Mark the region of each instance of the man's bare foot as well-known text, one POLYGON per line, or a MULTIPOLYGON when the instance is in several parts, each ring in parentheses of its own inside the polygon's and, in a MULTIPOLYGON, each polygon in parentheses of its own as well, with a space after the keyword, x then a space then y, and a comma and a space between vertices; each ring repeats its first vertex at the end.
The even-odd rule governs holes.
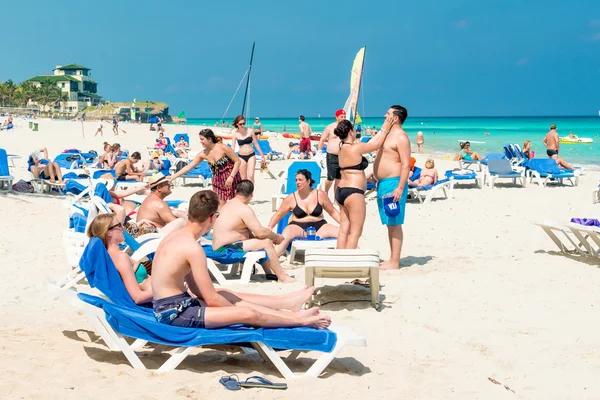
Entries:
POLYGON ((329 316, 320 314, 312 317, 307 317, 303 319, 303 326, 312 327, 318 329, 324 329, 330 326, 331 324, 331 319, 329 316))
POLYGON ((314 316, 318 315, 320 311, 319 307, 313 307, 311 308, 306 310, 302 310, 295 312, 296 316, 299 317, 307 317, 314 316))
POLYGON ((296 312, 301 310, 303 306, 311 297, 314 291, 314 287, 305 287, 304 289, 290 294, 285 296, 289 299, 290 304, 285 309, 296 312))
POLYGON ((295 278, 291 277, 288 275, 287 275, 282 279, 278 278, 278 282, 287 283, 292 283, 296 282, 295 278))
POLYGON ((400 267, 399 263, 393 263, 389 261, 385 261, 387 262, 380 263, 380 269, 383 270, 398 270, 400 267))

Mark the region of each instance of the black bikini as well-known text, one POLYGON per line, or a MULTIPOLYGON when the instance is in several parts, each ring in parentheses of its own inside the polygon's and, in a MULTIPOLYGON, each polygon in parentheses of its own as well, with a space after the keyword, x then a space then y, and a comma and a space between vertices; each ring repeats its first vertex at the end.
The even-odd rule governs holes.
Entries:
MULTIPOLYGON (((344 205, 345 200, 351 195, 355 194, 359 194, 364 195, 364 190, 356 188, 350 187, 338 187, 335 194, 335 199, 340 205, 344 205)), ((346 170, 358 170, 363 171, 367 168, 369 164, 367 159, 363 156, 360 163, 352 166, 339 168, 341 171, 346 170)), ((341 142, 340 147, 344 144, 351 144, 349 143, 341 142)))
MULTIPOLYGON (((237 139, 237 143, 241 148, 241 146, 250 144, 253 142, 253 138, 251 136, 241 140, 237 139)), ((247 162, 253 157, 255 156, 255 151, 251 153, 246 155, 238 154, 238 157, 247 162)))
MULTIPOLYGON (((317 205, 309 215, 303 209, 299 207, 295 194, 295 192, 293 195, 296 202, 296 205, 292 211, 294 216, 299 219, 305 218, 309 216, 316 217, 322 216, 323 212, 323 208, 318 200, 318 190, 317 193, 317 205)), ((322 218, 322 220, 314 222, 301 222, 293 221, 288 224, 298 226, 304 230, 310 226, 314 227, 317 232, 322 226, 327 224, 326 220, 322 218)))

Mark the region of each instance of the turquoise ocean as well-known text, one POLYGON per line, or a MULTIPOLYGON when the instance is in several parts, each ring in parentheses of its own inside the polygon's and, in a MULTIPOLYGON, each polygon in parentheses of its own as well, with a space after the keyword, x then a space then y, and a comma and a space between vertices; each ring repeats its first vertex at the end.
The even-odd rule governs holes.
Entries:
MULTIPOLYGON (((472 143, 471 148, 484 156, 489 153, 502 152, 502 147, 508 143, 519 143, 522 147, 524 140, 531 140, 536 156, 545 156, 545 148, 542 141, 551 124, 557 124, 559 136, 568 136, 571 131, 583 138, 593 138, 594 144, 561 144, 560 156, 570 162, 583 165, 600 167, 600 116, 534 117, 409 117, 403 126, 413 144, 413 151, 416 151, 415 137, 418 131, 423 131, 425 138, 424 153, 429 154, 451 154, 459 151, 459 141, 468 139, 472 143), (490 136, 486 136, 484 132, 489 132, 490 136)), ((265 131, 283 132, 284 125, 288 133, 299 133, 298 120, 297 118, 260 118, 265 131)), ((314 132, 321 132, 334 119, 313 117, 305 119, 311 126, 314 132)), ((213 126, 219 118, 188 118, 188 125, 204 125, 213 126)), ((361 125, 364 130, 367 126, 380 128, 384 118, 363 118, 361 125)), ((249 123, 254 122, 250 118, 249 123)))

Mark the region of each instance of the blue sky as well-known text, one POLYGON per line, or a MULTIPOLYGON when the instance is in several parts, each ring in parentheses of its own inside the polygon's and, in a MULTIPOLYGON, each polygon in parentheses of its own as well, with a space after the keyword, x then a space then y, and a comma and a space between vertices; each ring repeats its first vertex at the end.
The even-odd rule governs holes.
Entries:
MULTIPOLYGON (((169 102, 172 115, 185 108, 187 116, 213 117, 222 115, 247 67, 253 40, 257 43, 252 79, 251 113, 265 117, 329 115, 342 106, 348 94, 350 69, 358 48, 367 45, 363 87, 365 116, 381 116, 390 104, 406 105, 411 115, 426 116, 537 115, 596 115, 600 107, 600 0, 561 1, 549 0, 445 1, 422 0, 418 2, 382 1, 228 1, 215 2, 183 1, 115 1, 89 2, 64 0, 57 7, 51 2, 4 2, 0 33, 8 39, 0 66, 0 79, 22 80, 51 71, 58 64, 79 63, 91 68, 100 94, 110 100, 124 101, 152 99, 169 102)), ((240 95, 228 115, 232 116, 242 108, 240 95)))

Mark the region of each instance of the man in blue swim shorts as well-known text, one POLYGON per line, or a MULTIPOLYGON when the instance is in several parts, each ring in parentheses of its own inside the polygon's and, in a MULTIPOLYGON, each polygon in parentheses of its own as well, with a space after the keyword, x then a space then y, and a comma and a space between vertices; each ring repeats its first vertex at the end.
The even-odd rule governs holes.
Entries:
POLYGON ((387 226, 391 252, 390 259, 380 265, 380 269, 399 269, 403 237, 403 226, 405 218, 405 207, 408 191, 408 177, 410 169, 410 141, 402 126, 408 115, 406 108, 394 104, 385 115, 393 118, 393 124, 382 147, 378 152, 374 164, 374 176, 377 180, 377 199, 381 223, 387 226), (388 196, 393 197, 393 208, 395 212, 385 211, 384 198, 388 196))

